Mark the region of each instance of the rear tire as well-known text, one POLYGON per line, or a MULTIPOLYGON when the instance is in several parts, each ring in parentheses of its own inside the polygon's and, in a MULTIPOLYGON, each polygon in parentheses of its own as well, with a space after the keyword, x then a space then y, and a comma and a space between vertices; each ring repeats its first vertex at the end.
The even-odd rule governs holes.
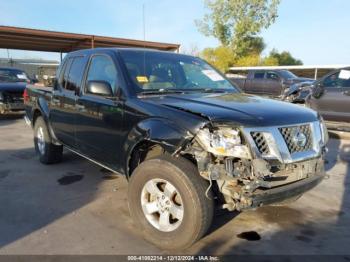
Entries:
POLYGON ((202 237, 207 231, 212 222, 213 216, 214 205, 212 193, 209 192, 210 200, 206 197, 205 192, 209 185, 207 181, 201 178, 195 165, 189 161, 180 157, 176 158, 166 154, 153 159, 147 160, 139 165, 134 171, 131 177, 129 185, 128 197, 130 214, 134 221, 142 232, 145 239, 157 246, 161 248, 170 250, 187 248, 202 237), (153 187, 156 195, 160 198, 155 197, 147 203, 153 204, 152 211, 148 213, 144 202, 152 198, 152 194, 147 195, 147 187, 153 183, 158 187, 153 187), (159 220, 159 225, 162 225, 161 219, 164 212, 169 212, 166 224, 170 223, 168 227, 161 226, 157 229, 157 220, 159 220), (161 199, 165 194, 165 203, 171 204, 168 207, 161 204, 161 199))
POLYGON ((35 122, 34 129, 34 143, 36 152, 39 154, 39 158, 41 163, 46 164, 51 164, 60 162, 62 160, 63 146, 54 145, 52 142, 52 139, 47 127, 47 126, 44 120, 40 115, 36 120, 35 122))

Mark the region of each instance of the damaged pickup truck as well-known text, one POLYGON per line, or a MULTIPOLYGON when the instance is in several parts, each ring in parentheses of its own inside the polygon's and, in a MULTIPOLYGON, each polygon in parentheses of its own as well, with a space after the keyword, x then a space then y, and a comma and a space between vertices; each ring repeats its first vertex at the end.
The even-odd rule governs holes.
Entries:
POLYGON ((328 134, 322 119, 315 111, 295 105, 241 93, 220 73, 199 58, 172 53, 140 49, 100 48, 73 52, 67 55, 59 68, 53 89, 30 86, 25 93, 26 121, 33 126, 35 148, 43 164, 58 163, 62 157, 63 147, 112 171, 125 175, 129 182, 128 203, 131 216, 147 240, 165 249, 181 249, 189 246, 202 237, 211 225, 215 206, 234 211, 240 211, 265 205, 286 203, 297 199, 305 192, 317 185, 325 176, 323 156, 326 150, 328 134))

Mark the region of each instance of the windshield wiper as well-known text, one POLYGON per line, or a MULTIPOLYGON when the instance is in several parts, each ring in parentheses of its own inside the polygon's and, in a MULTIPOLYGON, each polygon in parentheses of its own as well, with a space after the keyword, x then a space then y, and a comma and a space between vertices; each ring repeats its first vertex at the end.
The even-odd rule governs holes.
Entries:
POLYGON ((206 93, 225 93, 230 91, 231 90, 219 89, 208 88, 204 88, 202 89, 197 89, 200 91, 206 93))
POLYGON ((230 91, 230 90, 221 89, 205 88, 193 88, 189 89, 183 88, 185 89, 156 89, 144 91, 143 91, 138 94, 145 95, 152 95, 157 94, 155 95, 168 94, 184 94, 190 92, 210 93, 226 93, 230 91))
POLYGON ((163 94, 184 94, 185 92, 186 91, 182 90, 166 89, 155 89, 157 90, 153 90, 143 91, 138 94, 144 95, 163 94))

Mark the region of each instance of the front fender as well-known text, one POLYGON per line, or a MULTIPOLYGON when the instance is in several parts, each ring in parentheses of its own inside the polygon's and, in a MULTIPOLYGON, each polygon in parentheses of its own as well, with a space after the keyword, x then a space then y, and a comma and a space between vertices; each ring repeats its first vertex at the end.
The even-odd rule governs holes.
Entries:
POLYGON ((124 145, 124 155, 126 156, 125 167, 125 173, 128 174, 129 172, 129 162, 133 151, 137 146, 146 141, 153 142, 161 145, 164 150, 170 154, 174 154, 180 150, 185 144, 193 138, 193 134, 186 130, 176 125, 168 120, 160 118, 154 118, 148 119, 138 123, 129 133, 126 141, 124 145))
POLYGON ((286 98, 291 95, 295 93, 300 91, 300 87, 297 85, 292 85, 285 91, 284 96, 284 98, 286 98))

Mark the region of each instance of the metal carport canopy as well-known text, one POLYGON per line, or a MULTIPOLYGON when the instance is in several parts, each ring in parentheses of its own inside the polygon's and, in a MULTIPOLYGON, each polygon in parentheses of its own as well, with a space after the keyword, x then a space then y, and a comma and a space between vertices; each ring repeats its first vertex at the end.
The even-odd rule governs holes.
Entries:
POLYGON ((148 48, 169 51, 178 51, 180 46, 181 45, 175 44, 146 41, 110 37, 93 35, 80 34, 43 30, 4 26, 0 26, 0 48, 11 49, 16 49, 38 51, 56 52, 65 53, 81 49, 100 47, 133 47, 148 48))

